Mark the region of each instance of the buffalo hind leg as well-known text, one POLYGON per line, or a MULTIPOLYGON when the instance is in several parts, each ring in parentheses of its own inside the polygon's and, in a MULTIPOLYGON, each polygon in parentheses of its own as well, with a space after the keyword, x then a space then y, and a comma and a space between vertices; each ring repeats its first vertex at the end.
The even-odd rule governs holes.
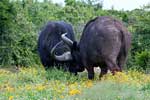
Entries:
POLYGON ((107 74, 108 70, 106 63, 104 63, 104 62, 100 64, 101 71, 99 77, 99 78, 103 77, 103 75, 107 74))
POLYGON ((103 76, 103 75, 107 74, 108 70, 109 69, 105 66, 100 67, 101 69, 101 71, 99 76, 100 80, 103 76))
POLYGON ((113 75, 115 74, 115 72, 121 71, 119 67, 118 66, 115 61, 108 60, 110 61, 106 61, 106 64, 108 68, 109 68, 113 75))
POLYGON ((126 60, 126 56, 122 54, 120 54, 117 59, 118 61, 118 65, 121 71, 122 71, 124 64, 125 66, 126 60))
POLYGON ((86 68, 88 72, 88 79, 90 79, 90 80, 94 79, 94 67, 86 67, 86 68))

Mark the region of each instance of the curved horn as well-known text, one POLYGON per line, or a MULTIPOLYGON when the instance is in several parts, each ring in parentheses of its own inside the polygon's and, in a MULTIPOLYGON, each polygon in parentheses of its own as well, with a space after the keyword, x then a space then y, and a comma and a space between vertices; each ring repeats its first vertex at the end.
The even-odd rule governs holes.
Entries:
POLYGON ((54 51, 58 45, 62 43, 62 41, 58 42, 51 50, 51 52, 50 52, 53 57, 54 57, 55 53, 54 51))
POLYGON ((73 41, 67 37, 66 38, 67 33, 65 33, 61 35, 62 40, 68 45, 71 46, 73 45, 73 41))
POLYGON ((54 51, 59 44, 63 42, 61 41, 59 42, 52 48, 51 53, 51 54, 56 60, 61 61, 67 61, 72 60, 71 52, 69 51, 66 52, 61 55, 58 56, 57 54, 56 56, 54 51))
POLYGON ((69 51, 68 51, 64 53, 63 54, 58 56, 56 55, 55 54, 55 59, 59 61, 68 61, 72 60, 71 52, 69 51))

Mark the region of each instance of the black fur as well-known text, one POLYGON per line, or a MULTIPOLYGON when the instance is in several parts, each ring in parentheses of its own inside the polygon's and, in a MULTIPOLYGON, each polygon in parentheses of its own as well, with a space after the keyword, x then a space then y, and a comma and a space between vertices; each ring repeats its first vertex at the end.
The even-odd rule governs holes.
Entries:
MULTIPOLYGON (((76 74, 75 69, 71 68, 69 70, 69 66, 71 66, 71 62, 61 62, 56 60, 51 56, 50 52, 53 47, 59 42, 61 41, 61 34, 68 32, 67 37, 73 41, 75 41, 75 39, 73 29, 71 25, 62 21, 49 21, 44 27, 41 31, 39 35, 38 42, 38 50, 40 58, 42 63, 45 68, 45 69, 54 67, 55 66, 63 66, 63 69, 68 70, 72 72, 72 70, 74 74, 75 72, 76 74)), ((55 51, 57 55, 61 55, 62 54, 66 51, 67 51, 71 50, 69 48, 66 44, 62 43, 56 48, 56 50, 55 51)))

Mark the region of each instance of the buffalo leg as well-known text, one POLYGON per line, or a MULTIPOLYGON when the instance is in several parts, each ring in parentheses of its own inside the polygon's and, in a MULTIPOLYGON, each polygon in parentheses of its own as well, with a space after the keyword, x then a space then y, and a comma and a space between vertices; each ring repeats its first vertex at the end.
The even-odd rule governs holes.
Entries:
POLYGON ((77 75, 77 70, 71 66, 70 68, 69 66, 69 72, 75 74, 73 75, 77 75))
POLYGON ((86 67, 86 68, 88 72, 88 79, 90 79, 90 80, 94 79, 94 67, 86 67))
POLYGON ((116 62, 109 60, 110 61, 106 61, 106 64, 108 68, 109 68, 113 75, 116 73, 114 72, 120 71, 120 69, 116 63, 116 62))
POLYGON ((108 70, 108 68, 106 66, 104 67, 105 66, 101 67, 101 72, 99 76, 100 80, 102 76, 106 74, 107 74, 108 70))
POLYGON ((118 60, 118 65, 120 69, 121 72, 123 68, 123 67, 126 62, 126 58, 125 55, 121 54, 123 55, 119 55, 118 60))

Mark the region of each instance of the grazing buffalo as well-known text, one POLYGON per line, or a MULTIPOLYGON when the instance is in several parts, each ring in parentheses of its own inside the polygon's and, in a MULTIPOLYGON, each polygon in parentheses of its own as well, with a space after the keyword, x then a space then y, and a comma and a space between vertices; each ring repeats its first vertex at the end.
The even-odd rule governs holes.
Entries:
MULTIPOLYGON (((41 61, 43 65, 46 69, 51 67, 54 66, 61 66, 65 67, 66 70, 66 66, 70 66, 71 62, 69 61, 59 61, 53 58, 50 52, 52 49, 58 42, 59 44, 55 50, 55 51, 57 55, 61 55, 65 52, 69 51, 71 49, 66 44, 62 42, 60 43, 59 43, 62 39, 61 38, 62 33, 68 33, 66 37, 70 39, 71 41, 75 41, 75 39, 73 29, 71 25, 62 21, 51 21, 46 24, 46 25, 42 30, 39 35, 38 42, 38 50, 41 61)), ((68 69, 71 71, 73 71, 73 69, 68 69)))
MULTIPOLYGON (((76 66, 76 68, 86 68, 88 72, 88 77, 89 79, 93 79, 94 77, 94 67, 98 66, 101 68, 101 72, 100 77, 107 73, 108 70, 110 70, 114 75, 115 71, 122 71, 122 69, 126 61, 127 56, 131 43, 131 36, 126 27, 125 28, 121 21, 119 21, 111 17, 107 16, 103 16, 101 17, 97 17, 94 19, 89 21, 86 25, 84 29, 79 43, 76 42, 71 40, 67 37, 65 36, 69 33, 62 34, 62 38, 63 42, 67 44, 71 49, 71 51, 68 51, 61 55, 54 55, 56 60, 63 61, 73 60, 76 66)), ((54 52, 52 52, 50 53, 54 54, 54 52)))

